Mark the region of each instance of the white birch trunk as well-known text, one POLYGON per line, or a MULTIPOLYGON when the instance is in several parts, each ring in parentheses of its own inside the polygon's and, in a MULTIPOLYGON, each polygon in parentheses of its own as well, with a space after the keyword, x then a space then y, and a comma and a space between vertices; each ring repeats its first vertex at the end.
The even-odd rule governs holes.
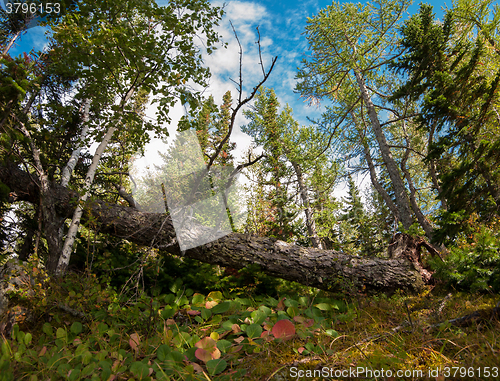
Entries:
POLYGON ((91 165, 88 170, 85 181, 85 187, 86 191, 84 195, 81 197, 73 215, 72 221, 70 225, 66 239, 65 239, 62 251, 56 270, 56 276, 63 275, 69 263, 72 249, 75 241, 83 211, 83 206, 88 199, 90 192, 90 188, 93 183, 99 161, 114 133, 116 131, 116 127, 109 127, 107 132, 97 149, 94 155, 91 165))
POLYGON ((84 108, 83 121, 83 126, 79 141, 77 146, 73 152, 62 172, 61 179, 61 184, 63 187, 67 187, 73 171, 80 157, 81 152, 83 144, 88 134, 89 128, 88 124, 89 118, 90 99, 86 99, 84 108))
MULTIPOLYGON (((63 275, 68 267, 72 249, 75 241, 83 211, 83 207, 90 195, 90 188, 93 183, 95 175, 100 159, 117 128, 112 126, 108 128, 108 129, 103 139, 99 145, 93 157, 92 162, 87 172, 84 188, 86 193, 81 197, 73 215, 73 217, 62 250, 55 273, 58 276, 63 275)), ((127 92, 121 103, 121 111, 136 90, 136 85, 132 85, 127 92)))

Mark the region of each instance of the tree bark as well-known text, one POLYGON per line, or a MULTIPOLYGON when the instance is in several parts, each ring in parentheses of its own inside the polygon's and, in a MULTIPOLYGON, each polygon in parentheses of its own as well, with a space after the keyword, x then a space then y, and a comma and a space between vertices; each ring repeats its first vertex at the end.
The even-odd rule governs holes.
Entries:
POLYGON ((356 116, 354 112, 351 112, 351 114, 359 135, 364 154, 369 170, 371 182, 375 189, 381 196, 389 209, 393 215, 397 220, 400 220, 399 211, 398 209, 387 192, 382 186, 378 180, 375 167, 366 138, 362 129, 359 124, 356 116))
POLYGON ((367 108, 369 117, 373 131, 378 143, 382 157, 390 177, 395 192, 396 202, 399 212, 399 216, 405 230, 409 229, 413 222, 411 210, 407 195, 406 189, 395 161, 392 155, 383 130, 380 124, 377 113, 367 89, 363 75, 357 68, 354 72, 363 100, 367 108))
POLYGON ((96 150, 91 164, 87 172, 85 180, 85 193, 81 196, 78 204, 74 212, 72 219, 58 262, 55 273, 58 275, 64 274, 69 263, 71 254, 83 213, 83 204, 86 202, 90 195, 90 188, 93 184, 95 173, 101 157, 104 152, 116 129, 117 128, 111 125, 108 129, 106 134, 96 150))
MULTIPOLYGON (((184 256, 208 263, 240 269, 250 264, 258 264, 265 273, 288 280, 330 291, 354 292, 358 290, 391 292, 398 289, 414 292, 420 292, 429 278, 419 262, 419 255, 415 255, 415 250, 393 250, 391 259, 352 256, 336 251, 302 247, 290 244, 275 239, 235 233, 233 233, 215 241, 185 251, 184 256)), ((90 216, 101 233, 106 233, 145 246, 155 247, 166 253, 181 255, 170 216, 158 213, 145 213, 132 208, 100 201, 96 201, 87 205, 86 212, 81 222, 85 223, 85 216, 90 216)), ((0 180, 16 193, 19 201, 39 202, 39 190, 31 176, 14 165, 0 166, 0 180)), ((68 217, 73 214, 75 193, 57 184, 53 184, 54 207, 58 215, 68 217)), ((195 228, 203 231, 203 225, 195 228)))

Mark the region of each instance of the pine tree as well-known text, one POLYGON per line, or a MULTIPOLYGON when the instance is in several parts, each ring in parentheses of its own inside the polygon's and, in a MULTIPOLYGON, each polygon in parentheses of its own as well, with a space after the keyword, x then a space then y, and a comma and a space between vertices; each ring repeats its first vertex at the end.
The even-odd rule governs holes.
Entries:
POLYGON ((348 182, 349 189, 347 197, 343 199, 344 206, 344 212, 339 219, 341 223, 341 238, 347 250, 360 255, 373 255, 375 250, 372 240, 373 238, 373 233, 370 219, 364 207, 360 194, 360 192, 351 175, 349 175, 348 182))
POLYGON ((466 1, 459 1, 454 9, 447 12, 443 23, 436 22, 431 5, 422 5, 419 13, 407 21, 402 31, 402 45, 406 52, 394 64, 395 69, 408 75, 408 80, 399 88, 393 97, 417 100, 421 102, 419 125, 435 137, 429 148, 427 160, 437 164, 434 173, 439 174, 440 197, 447 206, 440 218, 441 227, 435 238, 442 243, 467 226, 463 223, 475 212, 485 221, 500 213, 500 140, 498 136, 498 107, 500 100, 498 89, 500 85, 498 26, 499 9, 491 10, 491 1, 481 1, 478 6, 466 1))

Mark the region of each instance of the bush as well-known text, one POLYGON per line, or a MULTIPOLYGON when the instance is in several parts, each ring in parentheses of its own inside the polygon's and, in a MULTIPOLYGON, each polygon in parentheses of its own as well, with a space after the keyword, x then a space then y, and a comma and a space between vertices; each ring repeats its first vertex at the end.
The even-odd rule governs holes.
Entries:
POLYGON ((469 222, 473 231, 468 234, 462 233, 458 238, 455 246, 450 248, 450 252, 443 263, 438 259, 431 259, 431 266, 436 270, 435 277, 444 281, 450 286, 465 291, 489 291, 500 292, 500 219, 498 218, 487 225, 481 224, 476 224, 476 220, 473 216, 469 222))

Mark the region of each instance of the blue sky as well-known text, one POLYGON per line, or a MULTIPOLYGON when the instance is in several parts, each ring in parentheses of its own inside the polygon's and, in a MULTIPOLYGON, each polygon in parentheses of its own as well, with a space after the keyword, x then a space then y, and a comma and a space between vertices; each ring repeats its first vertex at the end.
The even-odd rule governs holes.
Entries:
MULTIPOLYGON (((237 95, 236 90, 230 79, 238 79, 238 46, 234 37, 229 21, 233 23, 243 48, 243 77, 245 90, 249 92, 261 78, 261 72, 257 47, 255 43, 257 39, 256 27, 259 26, 262 50, 265 66, 269 67, 272 57, 279 56, 274 70, 265 86, 274 88, 282 105, 286 103, 291 104, 296 119, 302 124, 308 124, 307 117, 318 118, 323 110, 324 102, 320 107, 307 105, 294 91, 296 72, 302 58, 306 57, 308 49, 307 41, 303 33, 305 29, 307 17, 312 17, 321 9, 333 3, 326 0, 240 1, 225 1, 226 14, 220 25, 219 32, 228 43, 228 49, 220 49, 212 55, 205 58, 206 64, 211 68, 213 75, 207 94, 212 94, 217 102, 221 102, 223 94, 228 90, 232 90, 234 99, 237 95)), ((37 27, 31 29, 11 51, 12 56, 33 48, 40 49, 46 44, 43 28, 37 27)), ((233 137, 242 153, 250 144, 250 139, 237 129, 233 137)), ((442 8, 446 5, 451 8, 451 0, 446 2, 440 1, 430 1, 437 16, 442 18, 442 8)), ((183 113, 182 108, 176 107, 173 111, 173 122, 169 130, 175 130, 175 122, 183 113)), ((419 3, 414 3, 408 12, 413 13, 418 11, 419 3)), ((157 142, 146 151, 153 152, 160 148, 157 142)), ((241 114, 237 120, 239 126, 246 122, 241 114)), ((213 0, 213 4, 221 6, 223 2, 213 0)))
MULTIPOLYGON (((238 72, 238 50, 228 20, 232 20, 244 49, 244 82, 248 85, 247 89, 251 89, 258 77, 259 72, 257 50, 255 44, 257 36, 255 27, 259 26, 261 38, 263 57, 268 65, 273 56, 279 56, 275 69, 266 85, 275 89, 282 103, 288 102, 293 108, 297 119, 302 123, 307 123, 306 116, 318 117, 320 113, 315 107, 308 107, 293 91, 295 84, 294 76, 302 58, 307 55, 307 42, 303 33, 305 29, 307 17, 312 17, 321 9, 331 4, 329 0, 319 0, 239 1, 224 1, 226 5, 226 15, 221 25, 220 32, 229 44, 228 49, 221 49, 215 53, 214 57, 208 57, 207 62, 214 73, 213 86, 209 91, 213 93, 217 101, 221 99, 224 92, 228 89, 234 90, 234 86, 228 78, 236 79, 238 72)), ((47 43, 43 28, 37 27, 29 30, 11 50, 11 55, 17 55, 24 51, 29 51, 33 48, 40 49, 47 43)), ((441 8, 446 4, 451 7, 451 1, 430 1, 439 18, 442 14, 441 8)), ((418 9, 418 3, 414 3, 409 10, 414 14, 418 9)), ((220 6, 224 2, 216 1, 211 2, 220 6)))

